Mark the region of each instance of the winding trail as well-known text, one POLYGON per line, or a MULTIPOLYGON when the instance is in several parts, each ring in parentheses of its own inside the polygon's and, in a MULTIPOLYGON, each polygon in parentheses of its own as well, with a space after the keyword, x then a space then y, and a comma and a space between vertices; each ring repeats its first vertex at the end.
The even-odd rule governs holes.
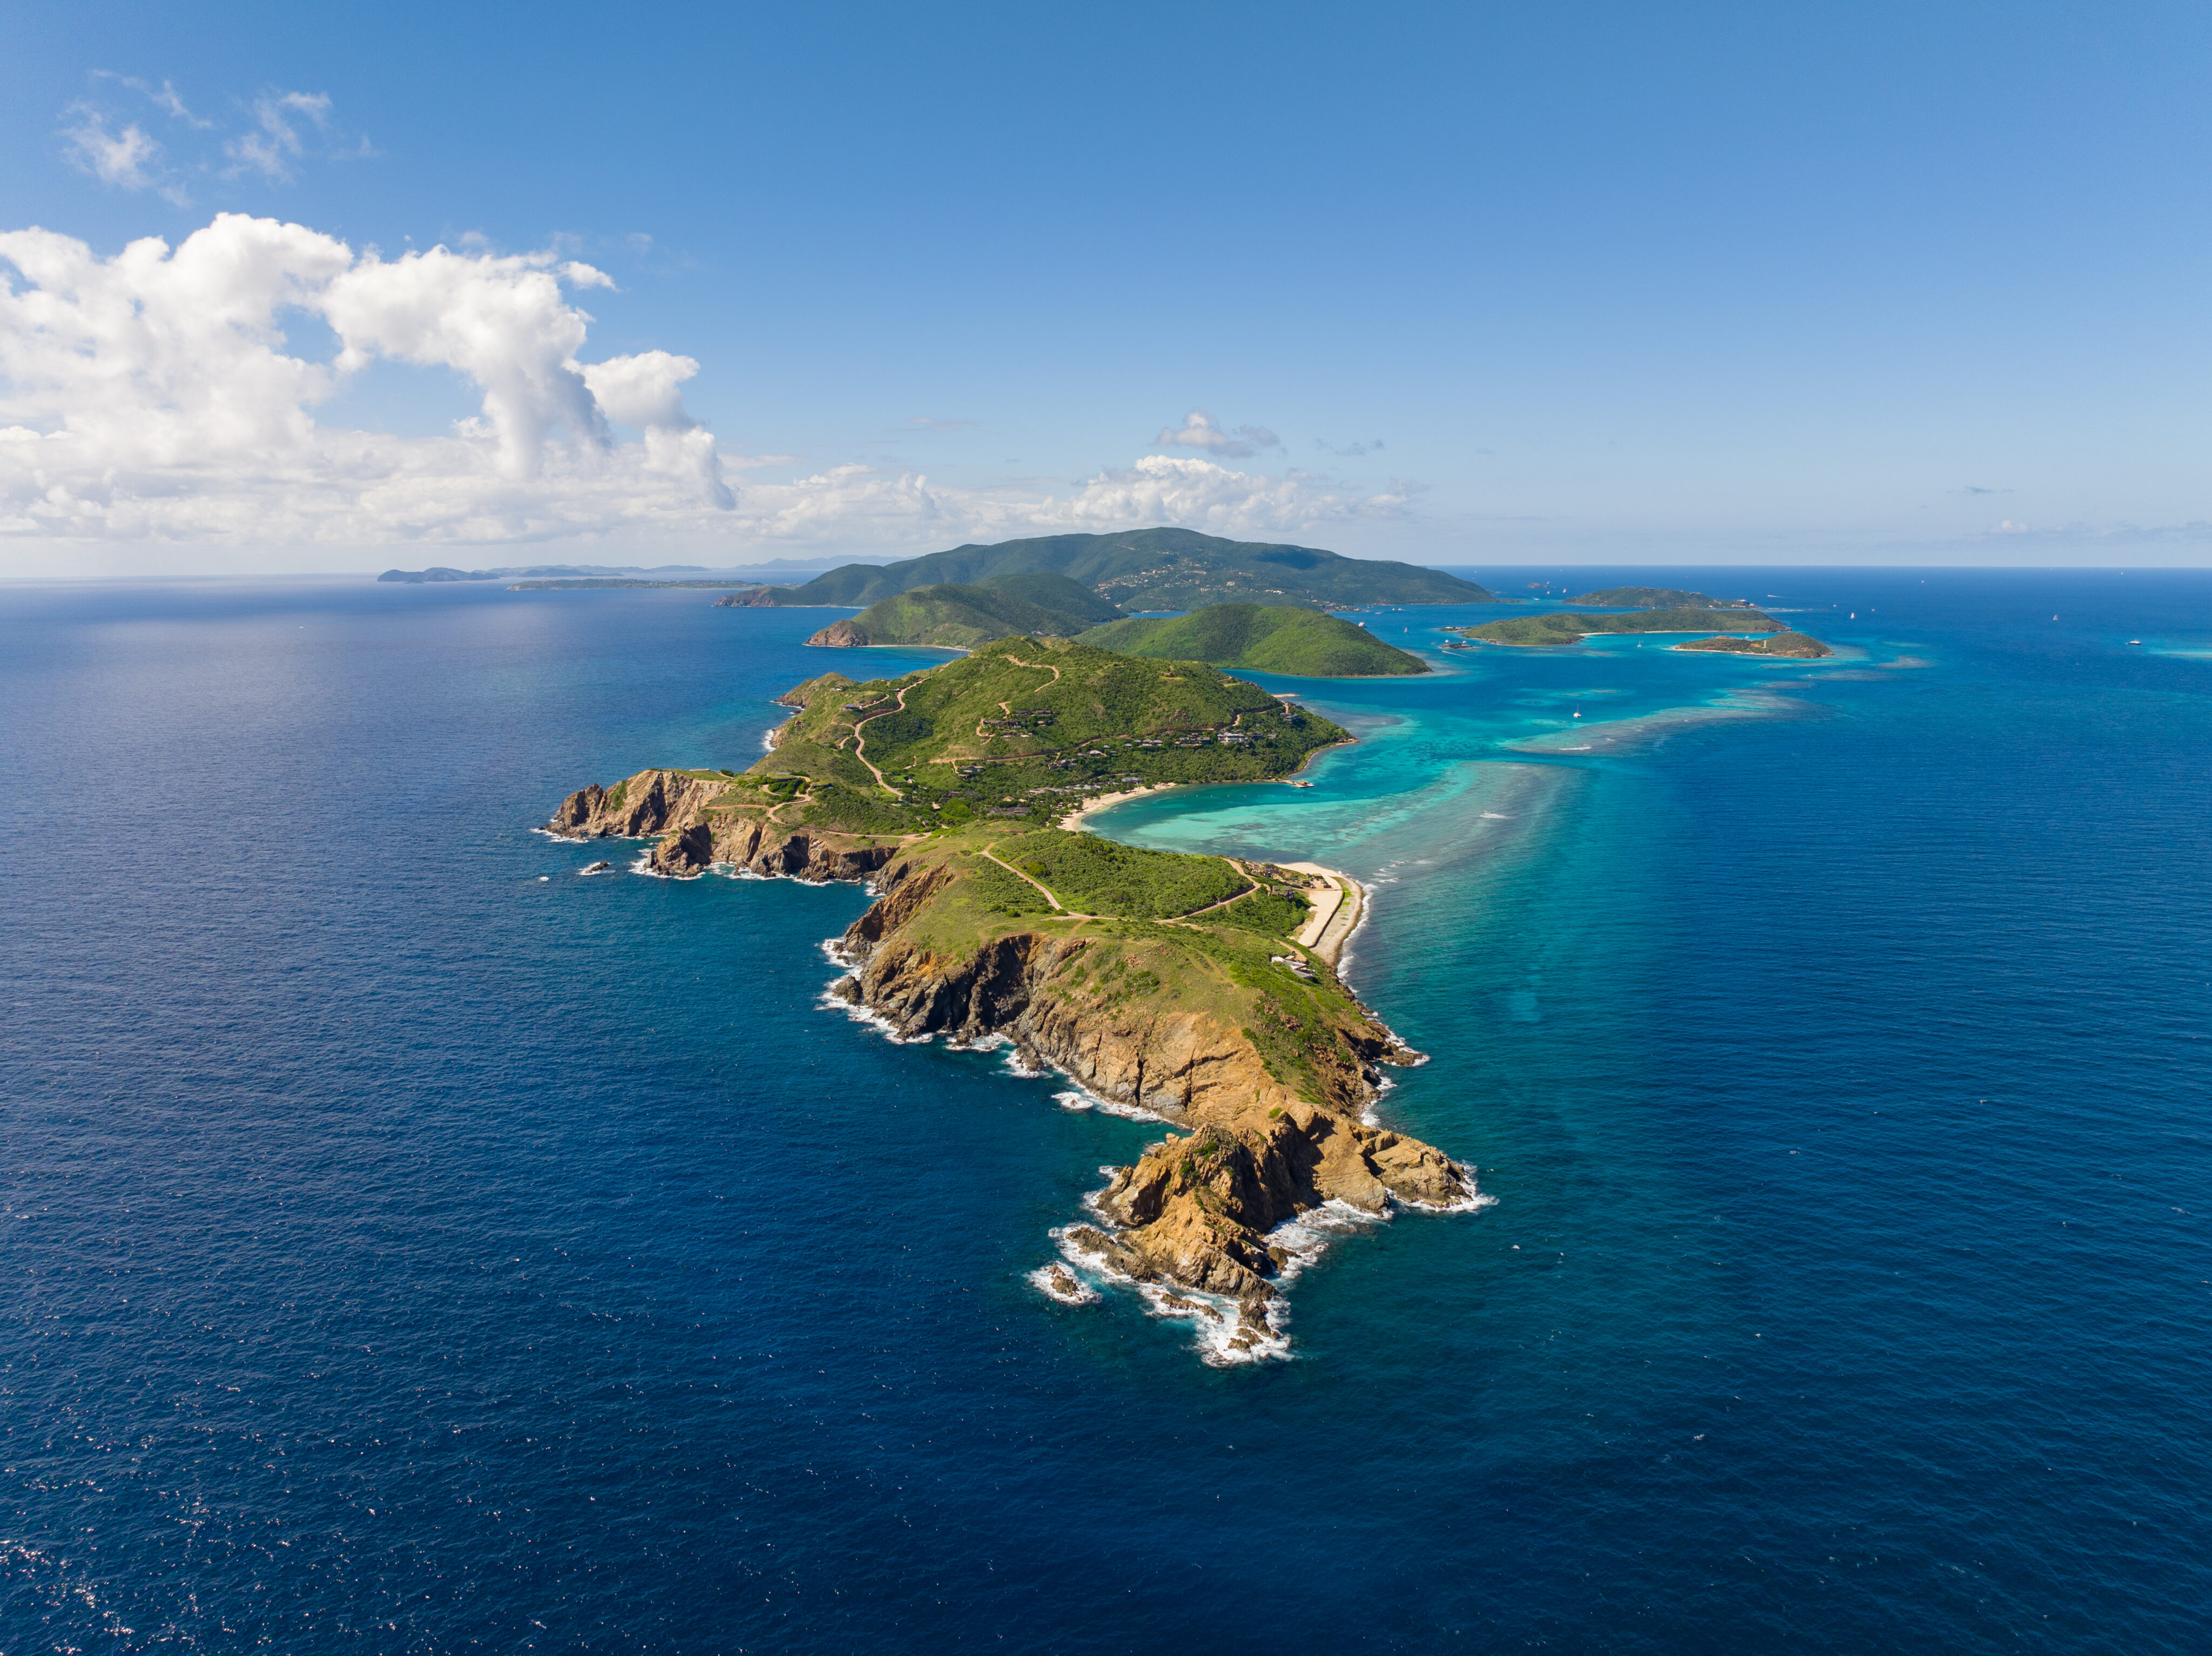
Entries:
MULTIPOLYGON (((1028 883, 1042 895, 1056 913, 1071 919, 1105 920, 1131 917, 1098 915, 1066 908, 1050 890, 1037 879, 998 856, 994 841, 981 853, 998 865, 1028 883)), ((1169 925, 1194 924, 1195 917, 1236 902, 1260 889, 1260 883, 1232 859, 1225 858, 1249 883, 1245 889, 1220 901, 1179 916, 1156 918, 1153 923, 1169 925)))
POLYGON ((854 755, 870 772, 878 784, 895 798, 904 798, 903 793, 888 782, 880 770, 866 759, 865 754, 865 739, 861 733, 862 728, 866 724, 889 713, 904 711, 904 697, 910 687, 902 687, 897 692, 895 707, 871 713, 855 721, 854 725, 854 755))

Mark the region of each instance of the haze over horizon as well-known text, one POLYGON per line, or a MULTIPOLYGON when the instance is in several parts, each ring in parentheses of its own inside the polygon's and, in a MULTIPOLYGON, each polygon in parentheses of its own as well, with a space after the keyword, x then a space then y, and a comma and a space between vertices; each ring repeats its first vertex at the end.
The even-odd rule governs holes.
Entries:
POLYGON ((362 570, 566 562, 735 566, 907 557, 966 542, 1168 525, 1433 565, 1902 563, 2146 567, 2209 564, 2204 79, 2212 21, 2200 8, 1882 7, 1815 15, 1732 6, 1395 9, 1119 8, 1113 13, 701 10, 635 21, 566 6, 532 13, 91 3, 19 27, 0 82, 0 577, 362 570))

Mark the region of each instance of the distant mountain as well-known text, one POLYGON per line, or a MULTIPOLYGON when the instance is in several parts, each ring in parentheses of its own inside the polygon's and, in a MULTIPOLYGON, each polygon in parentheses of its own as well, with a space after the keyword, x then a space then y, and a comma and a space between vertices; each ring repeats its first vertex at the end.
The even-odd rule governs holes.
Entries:
POLYGON ((1431 670, 1419 658, 1385 643, 1359 626, 1334 616, 1301 607, 1230 604, 1211 606, 1179 617, 1121 620, 1082 633, 1080 643, 1135 657, 1202 662, 1217 666, 1310 676, 1409 676, 1431 670))
POLYGON ((798 587, 769 589, 751 602, 764 605, 864 607, 914 588, 946 584, 979 585, 1005 575, 1048 573, 1063 575, 1124 609, 1193 610, 1224 601, 1267 602, 1324 610, 1377 604, 1458 604, 1495 601, 1486 589, 1456 577, 1401 562, 1351 559, 1328 551, 1279 543, 1241 543, 1172 527, 1104 535, 1067 535, 960 548, 881 566, 848 564, 798 587))
MULTIPOLYGON (((992 640, 1012 636, 1071 637, 1099 622, 1121 616, 1120 609, 1066 576, 1044 572, 1026 572, 994 577, 981 584, 947 583, 921 587, 888 596, 854 617, 835 622, 809 638, 807 644, 822 647, 899 646, 966 649, 992 640)), ((733 597, 722 603, 742 605, 745 600, 733 597)))
POLYGON ((1751 609, 1748 600, 1725 600, 1692 591, 1639 586, 1624 586, 1595 591, 1563 600, 1571 604, 1607 607, 1655 609, 1751 609))

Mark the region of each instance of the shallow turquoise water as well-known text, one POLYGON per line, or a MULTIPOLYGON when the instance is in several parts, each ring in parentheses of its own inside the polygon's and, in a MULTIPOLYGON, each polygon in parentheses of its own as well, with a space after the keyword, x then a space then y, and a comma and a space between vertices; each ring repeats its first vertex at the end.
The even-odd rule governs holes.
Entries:
POLYGON ((322 583, 13 588, 0 595, 0 705, 13 783, 5 824, 0 1260, 17 1286, 0 1374, 0 1648, 561 1649, 1224 1649, 2192 1650, 2207 1611, 2207 1142, 2212 583, 2201 577, 1759 572, 1720 590, 1794 593, 1808 629, 1864 653, 1830 668, 1671 655, 1623 640, 1563 655, 1487 652, 1433 679, 1294 688, 1362 733, 1296 790, 1273 785, 1132 803, 1099 826, 1142 842, 1316 858, 1376 882, 1352 976, 1389 1022, 1434 1058, 1385 1098, 1385 1117, 1479 1163, 1492 1209, 1399 1221, 1346 1239, 1293 1289, 1293 1362, 1217 1370, 1129 1299, 1054 1307, 1024 1277, 1144 1125, 1066 1109, 988 1056, 889 1044, 817 1003, 830 971, 817 950, 866 900, 784 883, 574 877, 596 854, 529 833, 562 792, 651 761, 749 763, 818 616, 713 609, 690 594, 514 594, 322 583))

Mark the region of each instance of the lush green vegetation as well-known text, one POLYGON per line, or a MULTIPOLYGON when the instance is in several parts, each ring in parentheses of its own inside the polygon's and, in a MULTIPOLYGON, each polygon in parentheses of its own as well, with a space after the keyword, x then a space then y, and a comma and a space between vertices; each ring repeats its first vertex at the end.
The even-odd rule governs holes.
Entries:
MULTIPOLYGON (((916 588, 881 599, 853 619, 848 631, 857 643, 964 649, 989 640, 1015 635, 1073 636, 1100 620, 1120 616, 1119 609, 1062 575, 1039 573, 998 577, 981 585, 945 584, 916 588)), ((809 642, 836 643, 827 628, 809 642)))
POLYGON ((1793 630, 1759 639, 1717 637, 1687 641, 1673 647, 1682 650, 1720 652, 1798 658, 1817 658, 1832 655, 1835 652, 1822 641, 1793 630))
POLYGON ((1304 895, 1270 886, 1221 908, 1217 916, 1222 923, 1273 937, 1289 937, 1307 922, 1313 910, 1304 895))
POLYGON ((1468 628, 1447 629, 1495 643, 1536 646, 1570 645, 1589 634, 1725 631, 1741 634, 1784 631, 1780 622, 1756 610, 1670 609, 1611 616, 1555 612, 1530 616, 1517 616, 1468 628))
MULTIPOLYGON (((1477 585, 1437 571, 1399 562, 1346 558, 1328 551, 1284 544, 1240 543, 1179 529, 1159 528, 1106 535, 1069 535, 960 548, 884 566, 847 565, 796 588, 769 588, 749 603, 865 607, 897 593, 946 583, 973 585, 1012 574, 1057 573, 1125 608, 1189 610, 1225 601, 1275 602, 1323 608, 1345 608, 1375 604, 1450 604, 1491 601, 1492 594, 1477 585)), ((1030 591, 1012 594, 1057 608, 1030 591)))
POLYGON ((856 682, 839 674, 824 675, 785 695, 801 709, 730 803, 750 803, 759 777, 776 773, 805 779, 811 797, 778 816, 783 825, 836 828, 866 800, 866 832, 917 831, 980 816, 1006 819, 1009 831, 1054 820, 1090 796, 1146 786, 1261 779, 1290 774, 1316 749, 1348 738, 1342 728, 1200 663, 1139 660, 1063 639, 1018 638, 985 642, 967 657, 896 679, 856 682))
POLYGON ((1569 603, 1605 607, 1655 609, 1682 609, 1752 608, 1747 600, 1726 600, 1688 590, 1634 586, 1623 586, 1591 592, 1563 600, 1569 603))
POLYGON ((1188 914, 1224 901, 1249 889, 1252 883, 1224 858, 1158 852, 1121 845, 1091 834, 1048 830, 1004 840, 996 847, 997 857, 1042 883, 1066 909, 1079 913, 1139 919, 1163 919, 1188 914))
POLYGON ((1081 635, 1081 642, 1136 657, 1200 662, 1290 675, 1317 676, 1404 676, 1430 670, 1419 658, 1385 643, 1356 624, 1322 611, 1291 606, 1227 603, 1178 617, 1123 619, 1093 628, 1081 635))

